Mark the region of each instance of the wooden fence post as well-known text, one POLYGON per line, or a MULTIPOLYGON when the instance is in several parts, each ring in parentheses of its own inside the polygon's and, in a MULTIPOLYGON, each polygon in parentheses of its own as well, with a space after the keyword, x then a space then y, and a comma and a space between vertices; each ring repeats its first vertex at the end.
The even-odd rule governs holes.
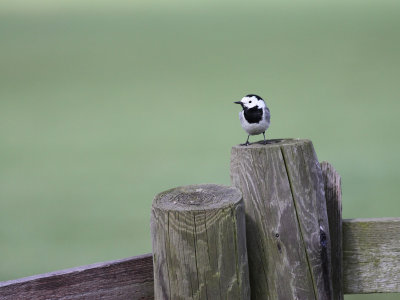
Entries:
POLYGON ((329 228, 321 169, 311 141, 305 140, 272 140, 266 145, 256 143, 246 147, 240 146, 233 146, 231 156, 231 174, 232 184, 242 191, 245 204, 247 240, 251 291, 252 299, 311 299, 324 300, 333 299, 332 292, 331 261, 329 228))
POLYGON ((153 253, 155 299, 236 299, 245 300, 250 299, 250 289, 248 275, 248 264, 246 246, 246 237, 244 207, 241 192, 235 188, 209 184, 207 185, 195 185, 175 188, 159 194, 154 199, 152 208, 151 221, 153 253))
POLYGON ((333 293, 333 300, 344 300, 343 291, 343 261, 342 232, 342 202, 341 177, 330 163, 324 161, 320 163, 324 182, 327 211, 328 215, 331 244, 332 281, 333 293))

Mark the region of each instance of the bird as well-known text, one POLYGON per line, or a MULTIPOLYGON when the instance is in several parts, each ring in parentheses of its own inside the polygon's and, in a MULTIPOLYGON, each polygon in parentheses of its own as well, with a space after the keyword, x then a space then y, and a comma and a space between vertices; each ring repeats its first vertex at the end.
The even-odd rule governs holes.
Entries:
POLYGON ((264 137, 264 144, 266 144, 265 131, 269 128, 270 122, 270 111, 265 102, 260 96, 253 94, 248 94, 239 101, 233 102, 236 104, 240 104, 243 109, 239 114, 239 118, 241 123, 242 128, 248 133, 247 141, 241 145, 245 146, 250 145, 249 140, 250 135, 258 135, 262 133, 264 137))

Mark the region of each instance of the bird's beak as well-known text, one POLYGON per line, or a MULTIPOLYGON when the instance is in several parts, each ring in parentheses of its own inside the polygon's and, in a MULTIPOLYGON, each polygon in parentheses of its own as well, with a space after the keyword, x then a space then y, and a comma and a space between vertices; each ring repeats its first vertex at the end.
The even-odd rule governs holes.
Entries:
POLYGON ((241 105, 243 103, 241 101, 237 101, 232 103, 239 104, 241 105))

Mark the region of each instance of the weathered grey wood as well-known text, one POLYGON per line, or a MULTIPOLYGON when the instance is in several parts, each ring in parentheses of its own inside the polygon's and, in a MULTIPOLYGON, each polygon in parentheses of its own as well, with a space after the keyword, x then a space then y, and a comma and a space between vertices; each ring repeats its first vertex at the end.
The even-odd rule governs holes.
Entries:
POLYGON ((152 258, 151 254, 147 254, 140 256, 119 260, 88 265, 60 271, 37 275, 15 280, 0 282, 0 300, 29 300, 33 299, 37 300, 46 299, 102 299, 106 300, 119 299, 131 299, 135 300, 154 299, 153 284, 153 273, 152 258))
POLYGON ((344 289, 345 294, 366 293, 379 293, 400 292, 400 218, 383 218, 379 219, 363 219, 343 220, 343 227, 344 289))
MULTIPOLYGON (((95 264, 8 281, 0 282, 0 299, 10 300, 19 299, 129 299, 154 299, 153 278, 153 262, 151 253, 141 256, 95 264)), ((343 220, 344 273, 344 294, 381 293, 400 293, 400 218, 383 218, 381 219, 359 219, 343 220)))
POLYGON ((267 145, 259 144, 253 144, 249 146, 236 146, 232 148, 231 159, 231 174, 232 184, 242 190, 246 211, 247 245, 249 258, 250 278, 252 299, 332 299, 332 290, 330 256, 330 242, 328 221, 322 176, 320 167, 311 142, 307 140, 272 140, 267 145))
POLYGON ((329 224, 329 229, 331 241, 331 251, 332 273, 333 299, 338 300, 343 300, 343 271, 342 267, 343 263, 342 234, 342 203, 341 180, 340 176, 329 162, 321 162, 322 173, 325 189, 325 195, 326 199, 329 224))
POLYGON ((246 244, 245 218, 242 195, 237 188, 217 185, 195 185, 175 188, 159 194, 154 199, 152 208, 151 223, 153 246, 155 299, 250 299, 250 293, 246 244))

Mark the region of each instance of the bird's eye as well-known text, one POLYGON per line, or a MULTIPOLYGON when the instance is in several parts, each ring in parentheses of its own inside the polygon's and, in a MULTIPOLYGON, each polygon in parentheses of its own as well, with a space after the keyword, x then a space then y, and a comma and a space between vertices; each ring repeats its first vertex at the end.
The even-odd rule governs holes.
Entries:
POLYGON ((252 103, 251 99, 249 102, 250 103, 252 103))

